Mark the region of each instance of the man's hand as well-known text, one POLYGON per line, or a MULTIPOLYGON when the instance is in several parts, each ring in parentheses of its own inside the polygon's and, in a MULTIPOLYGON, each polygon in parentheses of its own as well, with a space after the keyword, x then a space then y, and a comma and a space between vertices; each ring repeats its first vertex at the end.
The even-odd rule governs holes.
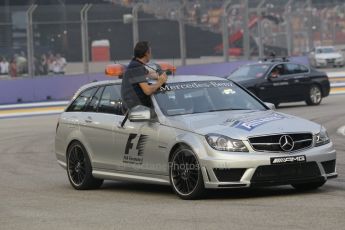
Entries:
POLYGON ((167 80, 167 76, 165 72, 158 77, 158 81, 154 84, 149 85, 147 82, 145 82, 139 83, 139 85, 145 94, 149 96, 150 95, 151 95, 159 89, 167 80))
POLYGON ((149 75, 151 79, 156 80, 158 80, 159 76, 157 72, 153 70, 149 70, 148 76, 149 75))
POLYGON ((158 82, 161 86, 162 85, 167 82, 168 77, 167 76, 165 72, 159 76, 158 78, 158 82))

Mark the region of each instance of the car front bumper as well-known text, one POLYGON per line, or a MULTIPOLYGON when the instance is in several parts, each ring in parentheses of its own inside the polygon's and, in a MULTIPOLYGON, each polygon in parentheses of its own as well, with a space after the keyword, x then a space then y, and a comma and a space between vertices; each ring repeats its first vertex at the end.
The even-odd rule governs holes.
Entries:
POLYGON ((293 154, 258 152, 236 153, 229 153, 217 151, 210 149, 208 151, 213 151, 210 156, 199 159, 205 185, 205 188, 235 188, 261 186, 280 185, 286 185, 300 183, 306 183, 320 181, 324 181, 330 178, 337 177, 336 169, 335 165, 336 161, 336 152, 333 147, 332 143, 323 146, 311 148, 303 151, 295 152, 293 154), (292 156, 305 156, 305 162, 284 163, 274 164, 270 163, 272 158, 290 157, 292 156))
POLYGON ((316 60, 315 61, 316 67, 322 67, 333 66, 331 65, 336 66, 343 66, 344 64, 344 60, 336 59, 318 59, 316 60))

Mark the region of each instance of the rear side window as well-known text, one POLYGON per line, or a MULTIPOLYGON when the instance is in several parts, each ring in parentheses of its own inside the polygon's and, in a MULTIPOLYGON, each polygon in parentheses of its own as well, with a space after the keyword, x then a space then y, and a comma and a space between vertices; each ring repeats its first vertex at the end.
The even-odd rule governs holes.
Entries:
POLYGON ((124 115, 124 110, 121 95, 121 86, 119 85, 108 85, 110 86, 106 86, 103 92, 98 108, 98 112, 114 114, 119 115, 124 115))
POLYGON ((90 103, 87 104, 85 111, 88 112, 97 112, 97 107, 101 98, 101 97, 104 87, 100 87, 94 95, 91 100, 90 103))
POLYGON ((86 105, 90 100, 96 91, 97 89, 95 86, 94 88, 88 89, 81 93, 73 102, 69 107, 67 110, 67 112, 74 112, 83 111, 86 105))
POLYGON ((289 63, 290 64, 286 64, 285 67, 287 73, 285 74, 297 74, 304 73, 308 72, 308 68, 302 65, 289 63))

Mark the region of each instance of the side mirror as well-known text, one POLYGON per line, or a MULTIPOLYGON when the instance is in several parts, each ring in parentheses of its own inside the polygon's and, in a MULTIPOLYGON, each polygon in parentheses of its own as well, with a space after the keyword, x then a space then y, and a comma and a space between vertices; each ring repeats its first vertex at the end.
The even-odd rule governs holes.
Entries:
POLYGON ((265 105, 271 110, 276 110, 276 109, 275 105, 271 103, 265 102, 265 105))
POLYGON ((149 121, 151 118, 151 112, 150 108, 149 108, 145 106, 140 105, 133 107, 129 112, 128 119, 132 122, 138 122, 149 121))

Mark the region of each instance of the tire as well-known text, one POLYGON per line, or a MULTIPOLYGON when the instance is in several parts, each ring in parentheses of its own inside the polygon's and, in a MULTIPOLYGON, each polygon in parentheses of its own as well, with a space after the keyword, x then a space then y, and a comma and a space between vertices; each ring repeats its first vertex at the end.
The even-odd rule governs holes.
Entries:
POLYGON ((189 148, 185 146, 178 148, 173 154, 169 163, 169 176, 171 185, 175 193, 181 198, 187 200, 192 200, 201 198, 205 193, 204 183, 200 166, 197 158, 194 152, 189 148))
POLYGON ((292 184, 293 187, 298 190, 302 191, 313 190, 317 189, 322 186, 326 183, 326 180, 322 181, 306 183, 296 184, 292 184))
POLYGON ((309 90, 308 94, 308 98, 306 100, 306 104, 309 105, 319 105, 321 103, 322 99, 322 93, 321 88, 317 85, 312 85, 309 90))
POLYGON ((68 149, 67 154, 67 173, 70 184, 77 190, 82 190, 97 189, 102 185, 103 181, 102 179, 97 179, 92 176, 92 168, 91 163, 86 150, 82 144, 78 142, 73 142, 68 149))

